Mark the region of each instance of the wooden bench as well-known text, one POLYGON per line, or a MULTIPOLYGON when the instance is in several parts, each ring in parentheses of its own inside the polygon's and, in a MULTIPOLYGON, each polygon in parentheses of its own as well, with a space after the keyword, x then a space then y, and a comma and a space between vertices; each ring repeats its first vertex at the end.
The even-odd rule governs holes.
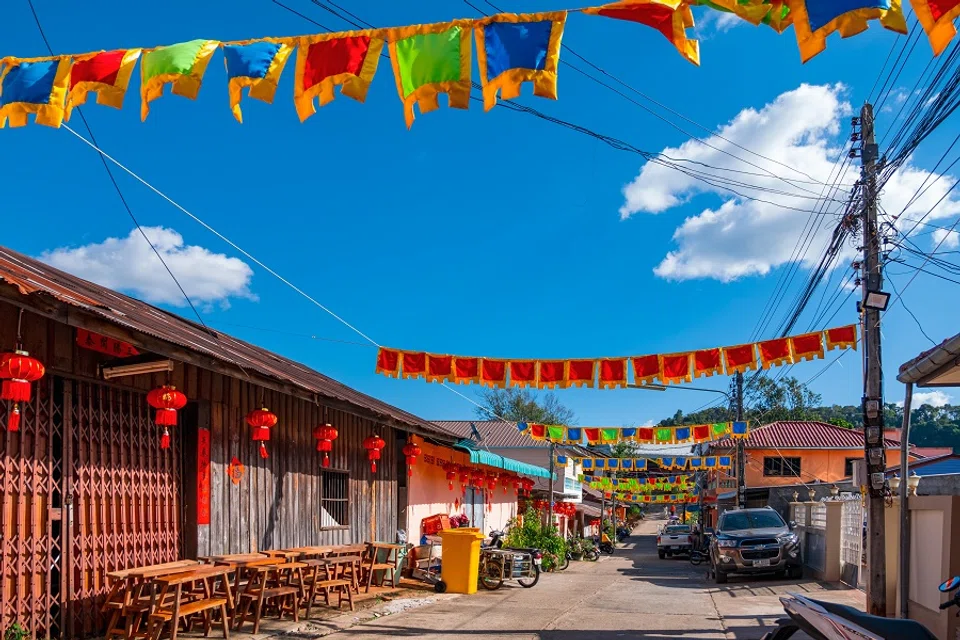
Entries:
POLYGON ((338 593, 338 609, 342 608, 344 596, 347 598, 351 612, 355 610, 353 595, 354 581, 346 575, 349 568, 355 576, 356 567, 360 560, 359 556, 349 556, 338 558, 332 558, 303 561, 307 565, 304 580, 308 588, 306 599, 306 615, 308 619, 318 596, 322 592, 325 605, 329 606, 329 596, 332 589, 338 593))
POLYGON ((299 600, 302 587, 290 584, 290 572, 298 569, 293 565, 301 563, 283 563, 271 565, 261 565, 249 567, 250 578, 243 593, 239 595, 237 607, 234 617, 237 631, 240 631, 245 622, 252 618, 254 626, 253 633, 257 634, 265 605, 275 605, 281 620, 285 613, 292 613, 294 621, 299 621, 299 600), (282 574, 286 574, 286 585, 282 574))
POLYGON ((367 549, 367 558, 362 567, 366 573, 365 592, 369 592, 376 571, 384 571, 383 575, 378 586, 385 586, 389 577, 390 587, 396 588, 396 574, 399 564, 399 551, 404 545, 374 542, 366 543, 367 549), (378 561, 379 551, 386 551, 386 557, 384 561, 378 561))
POLYGON ((195 560, 180 560, 171 562, 132 568, 110 572, 106 575, 114 582, 101 609, 104 613, 110 612, 105 639, 110 640, 115 637, 121 637, 127 640, 141 635, 140 630, 141 621, 150 608, 150 597, 143 594, 143 583, 153 575, 161 575, 198 566, 195 560), (119 624, 123 618, 123 626, 119 624))
POLYGON ((181 620, 201 614, 204 621, 204 635, 208 636, 212 623, 212 612, 219 610, 224 640, 229 640, 227 606, 228 598, 213 597, 209 582, 210 577, 223 574, 227 569, 220 568, 221 574, 212 574, 208 571, 190 571, 166 576, 157 580, 161 590, 156 606, 148 615, 148 635, 151 640, 159 640, 165 626, 170 623, 171 640, 176 640, 181 620), (185 601, 184 596, 189 597, 189 588, 185 594, 183 587, 198 581, 204 582, 204 597, 190 601, 185 601))

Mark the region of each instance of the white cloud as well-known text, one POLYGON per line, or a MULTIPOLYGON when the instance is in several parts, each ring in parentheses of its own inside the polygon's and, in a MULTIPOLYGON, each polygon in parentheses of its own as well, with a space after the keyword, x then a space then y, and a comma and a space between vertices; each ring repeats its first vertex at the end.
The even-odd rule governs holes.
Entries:
POLYGON ((956 231, 950 231, 946 229, 935 229, 932 234, 932 243, 935 248, 939 246, 939 249, 954 249, 960 246, 960 234, 956 231))
MULTIPOLYGON (((950 396, 942 391, 933 391, 929 392, 914 393, 912 400, 912 407, 917 408, 924 405, 928 405, 934 407, 941 407, 950 404, 952 400, 950 396)), ((905 402, 899 401, 896 405, 903 407, 905 402)))
POLYGON ((744 24, 749 24, 733 13, 713 9, 705 8, 704 11, 695 16, 696 34, 700 40, 706 40, 716 35, 725 33, 738 26, 744 24))
MULTIPOLYGON (((678 147, 664 149, 661 156, 689 159, 680 165, 687 169, 706 171, 749 186, 711 185, 669 167, 647 162, 633 181, 624 187, 624 202, 619 212, 623 220, 639 213, 659 214, 699 198, 708 198, 716 202, 683 221, 672 236, 678 247, 666 254, 654 271, 660 277, 672 280, 711 278, 726 282, 752 275, 765 275, 775 267, 799 260, 807 269, 816 263, 828 241, 849 189, 859 177, 857 164, 835 165, 836 158, 842 154, 852 108, 846 100, 844 85, 804 85, 781 95, 760 109, 746 108, 706 141, 690 140, 678 147), (839 166, 845 166, 840 177, 841 187, 829 195, 835 200, 823 207, 817 202, 824 189, 822 183, 836 181, 839 166), (810 247, 802 257, 795 253, 798 242, 809 234, 810 247), (810 209, 827 213, 815 216, 812 230, 807 229, 810 209)), ((930 174, 907 161, 883 189, 881 204, 892 216, 904 212, 898 224, 904 229, 936 205, 928 220, 960 214, 960 201, 948 195, 937 207, 937 201, 948 192, 956 178, 945 176, 933 183, 930 174), (929 187, 924 194, 910 203, 911 196, 923 187, 929 187)))
MULTIPOLYGON (((53 266, 112 289, 122 290, 151 303, 163 303, 175 306, 187 306, 183 295, 158 258, 138 230, 134 229, 126 238, 108 238, 102 242, 73 248, 67 247, 45 252, 40 259, 53 266)), ((241 260, 212 252, 201 246, 185 245, 183 237, 174 230, 161 227, 142 227, 145 233, 195 304, 229 306, 229 298, 257 299, 248 288, 254 271, 241 260)))

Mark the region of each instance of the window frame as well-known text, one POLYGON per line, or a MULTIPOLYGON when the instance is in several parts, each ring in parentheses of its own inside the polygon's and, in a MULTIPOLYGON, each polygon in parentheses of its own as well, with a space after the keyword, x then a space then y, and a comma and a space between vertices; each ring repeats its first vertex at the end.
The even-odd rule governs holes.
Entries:
MULTIPOLYGON (((334 512, 326 507, 332 503, 338 505, 342 505, 343 513, 343 517, 338 520, 342 522, 350 523, 350 473, 348 469, 322 468, 320 475, 320 508, 331 516, 335 521, 338 519, 334 517, 334 512), (326 492, 328 475, 338 475, 344 477, 344 496, 341 498, 332 498, 327 496, 326 492)), ((319 531, 334 531, 347 530, 350 528, 350 524, 339 524, 334 526, 320 526, 319 531)))
POLYGON ((844 463, 844 477, 852 477, 853 473, 854 473, 853 464, 855 461, 859 461, 865 459, 862 457, 852 457, 854 458, 846 457, 844 463))
POLYGON ((763 460, 763 477, 770 477, 800 478, 802 473, 802 457, 796 456, 787 457, 781 456, 765 456, 763 460), (796 461, 794 465, 792 461, 796 461))

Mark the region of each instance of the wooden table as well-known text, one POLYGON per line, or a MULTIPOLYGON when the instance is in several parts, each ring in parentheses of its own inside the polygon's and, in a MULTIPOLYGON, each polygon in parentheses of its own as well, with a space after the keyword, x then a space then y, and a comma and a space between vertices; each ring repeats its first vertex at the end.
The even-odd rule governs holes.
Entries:
POLYGON ((151 600, 148 615, 148 637, 152 640, 159 640, 165 625, 169 621, 171 640, 176 640, 180 619, 198 614, 203 614, 205 636, 209 634, 212 623, 211 613, 219 609, 224 639, 229 640, 227 605, 233 606, 233 598, 230 587, 228 575, 234 568, 230 565, 222 564, 201 566, 183 571, 157 576, 148 582, 151 586, 151 600), (223 597, 219 597, 216 591, 215 583, 217 578, 221 579, 223 586, 223 597), (199 582, 203 588, 198 592, 190 587, 199 582), (156 592, 158 586, 160 590, 159 597, 156 592))
POLYGON ((233 591, 238 601, 241 589, 241 585, 244 569, 260 566, 277 564, 278 560, 269 556, 258 553, 248 553, 246 554, 231 554, 207 557, 210 561, 218 565, 230 565, 235 571, 234 586, 233 591))
POLYGON ((114 581, 102 608, 104 612, 112 610, 105 639, 110 640, 116 635, 128 640, 140 633, 140 618, 147 610, 147 605, 140 601, 145 582, 155 577, 199 566, 196 560, 180 560, 161 564, 110 572, 106 576, 114 581), (124 627, 117 627, 121 617, 126 617, 124 627))
POLYGON ((303 555, 302 551, 290 549, 292 550, 266 550, 262 553, 274 558, 284 558, 291 561, 303 555))

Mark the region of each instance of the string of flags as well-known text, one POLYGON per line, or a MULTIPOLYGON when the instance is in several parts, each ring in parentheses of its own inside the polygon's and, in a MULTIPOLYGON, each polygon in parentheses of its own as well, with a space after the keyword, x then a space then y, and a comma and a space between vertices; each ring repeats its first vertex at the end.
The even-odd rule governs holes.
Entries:
POLYGON ((652 461, 656 463, 660 470, 688 470, 692 471, 707 470, 731 470, 733 463, 732 456, 721 455, 719 456, 686 456, 662 457, 649 460, 645 459, 584 458, 577 460, 581 463, 584 476, 596 473, 603 473, 607 471, 649 471, 649 462, 652 461), (629 466, 623 464, 629 462, 629 466))
MULTIPOLYGON (((100 104, 121 109, 135 66, 141 61, 141 119, 148 116, 151 102, 161 97, 167 85, 174 94, 196 100, 213 54, 222 48, 228 83, 228 103, 236 119, 242 123, 241 101, 244 88, 252 98, 271 104, 289 57, 297 51, 294 103, 301 122, 316 114, 315 99, 322 106, 334 99, 334 88, 340 86, 341 94, 363 103, 386 46, 408 129, 415 118, 415 105, 422 114, 439 108, 438 96, 445 94, 451 108, 467 109, 472 85, 472 43, 476 42, 480 84, 486 111, 496 104, 498 92, 503 100, 519 96, 521 84, 532 82, 536 96, 556 99, 560 46, 568 10, 525 14, 498 14, 479 19, 460 19, 441 23, 279 38, 271 37, 228 42, 204 39, 150 48, 135 48, 34 58, 0 57, 0 128, 25 126, 31 113, 36 123, 58 128, 92 92, 100 104)), ((571 11, 643 24, 659 31, 690 63, 699 64, 699 42, 686 36, 694 24, 691 5, 732 13, 753 24, 767 24, 780 33, 793 25, 803 62, 825 50, 827 37, 837 31, 845 38, 864 32, 872 20, 897 33, 908 33, 900 0, 625 0, 571 11)), ((960 0, 909 0, 936 56, 940 54, 957 34, 953 21, 960 13, 960 0)))
MULTIPOLYGON (((631 442, 639 444, 694 444, 724 439, 728 437, 739 439, 749 437, 748 422, 736 421, 707 424, 658 427, 616 428, 596 427, 572 427, 560 425, 546 425, 521 422, 517 423, 517 429, 528 434, 533 440, 548 441, 558 444, 581 444, 585 441, 591 445, 614 444, 622 442, 631 442)), ((621 464, 627 459, 605 458, 596 458, 595 461, 601 464, 621 464)))
POLYGON ((637 495, 630 493, 618 493, 616 497, 619 502, 640 504, 645 503, 684 503, 689 504, 697 501, 697 497, 693 495, 686 493, 651 495, 637 495))
POLYGON ((513 387, 558 388, 581 387, 608 389, 636 385, 689 383, 700 376, 729 375, 795 363, 806 360, 823 359, 827 350, 857 348, 857 325, 849 325, 800 335, 738 345, 675 353, 625 357, 557 360, 509 359, 439 354, 379 347, 375 372, 388 377, 410 379, 422 378, 428 382, 468 384, 475 383, 490 387, 513 387))

